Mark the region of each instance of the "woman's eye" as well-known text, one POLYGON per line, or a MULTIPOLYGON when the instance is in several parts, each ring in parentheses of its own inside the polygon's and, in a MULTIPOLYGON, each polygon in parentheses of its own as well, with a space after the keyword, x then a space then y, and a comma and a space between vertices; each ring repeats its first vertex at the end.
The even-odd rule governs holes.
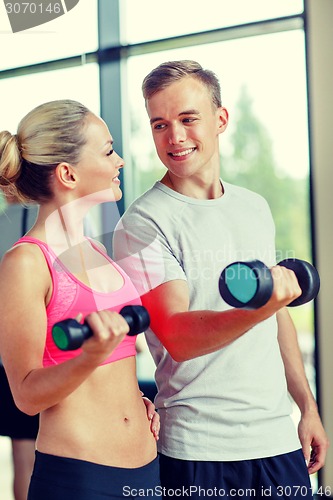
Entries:
POLYGON ((114 150, 112 148, 107 154, 107 156, 111 156, 113 154, 114 150))

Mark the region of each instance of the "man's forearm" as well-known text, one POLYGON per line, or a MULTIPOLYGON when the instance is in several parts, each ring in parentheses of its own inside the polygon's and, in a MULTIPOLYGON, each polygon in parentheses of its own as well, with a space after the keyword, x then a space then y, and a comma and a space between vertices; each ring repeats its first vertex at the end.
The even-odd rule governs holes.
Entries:
POLYGON ((296 330, 293 322, 286 307, 277 313, 278 329, 278 339, 285 370, 288 387, 289 392, 302 413, 309 411, 317 411, 317 405, 314 397, 311 391, 306 375, 301 352, 299 347, 296 330))

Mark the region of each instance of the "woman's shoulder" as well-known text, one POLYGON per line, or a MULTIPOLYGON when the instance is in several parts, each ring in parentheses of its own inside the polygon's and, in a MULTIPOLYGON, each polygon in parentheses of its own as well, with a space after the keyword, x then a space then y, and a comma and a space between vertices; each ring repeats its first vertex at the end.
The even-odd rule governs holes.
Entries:
POLYGON ((10 272, 11 276, 15 275, 18 276, 30 276, 35 280, 42 272, 45 259, 41 250, 38 245, 19 241, 7 251, 6 251, 1 260, 0 267, 0 274, 10 272))

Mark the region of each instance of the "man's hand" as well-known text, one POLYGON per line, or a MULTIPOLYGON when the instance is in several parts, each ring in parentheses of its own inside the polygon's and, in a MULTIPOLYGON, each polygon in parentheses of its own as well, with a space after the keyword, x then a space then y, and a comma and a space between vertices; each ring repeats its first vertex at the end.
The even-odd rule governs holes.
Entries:
POLYGON ((302 446, 303 453, 308 467, 309 474, 313 474, 319 470, 324 466, 328 447, 329 447, 329 442, 321 421, 320 417, 317 411, 311 410, 302 415, 298 428, 298 433, 302 446))
POLYGON ((142 398, 147 410, 147 416, 149 420, 150 422, 151 420, 151 432, 152 432, 154 436, 156 441, 158 441, 159 437, 160 423, 160 417, 157 412, 156 412, 154 403, 150 401, 146 396, 145 398, 143 394, 141 391, 142 398))

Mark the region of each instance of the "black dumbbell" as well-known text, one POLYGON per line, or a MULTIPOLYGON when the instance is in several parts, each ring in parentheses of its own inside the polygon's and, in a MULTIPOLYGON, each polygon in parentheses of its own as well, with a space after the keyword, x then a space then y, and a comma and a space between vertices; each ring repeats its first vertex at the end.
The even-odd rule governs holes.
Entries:
MULTIPOLYGON (((52 336, 55 343, 59 349, 66 351, 77 349, 82 346, 83 342, 93 335, 93 333, 89 325, 85 322, 82 324, 74 319, 68 319, 55 323, 52 329, 52 336)), ((127 335, 134 336, 146 330, 150 324, 150 319, 148 311, 143 306, 137 305, 129 305, 122 308, 119 313, 124 317, 130 328, 130 329, 127 335)))
MULTIPOLYGON (((260 259, 247 262, 235 262, 226 267, 221 274, 219 281, 219 288, 220 294, 224 301, 230 305, 237 308, 255 309, 261 307, 269 301, 273 291, 273 279, 270 270, 260 259)), ((277 264, 292 270, 295 274, 302 292, 300 296, 289 304, 290 307, 301 305, 315 298, 319 292, 320 284, 320 279, 317 270, 308 262, 298 259, 286 259, 277 264)))

